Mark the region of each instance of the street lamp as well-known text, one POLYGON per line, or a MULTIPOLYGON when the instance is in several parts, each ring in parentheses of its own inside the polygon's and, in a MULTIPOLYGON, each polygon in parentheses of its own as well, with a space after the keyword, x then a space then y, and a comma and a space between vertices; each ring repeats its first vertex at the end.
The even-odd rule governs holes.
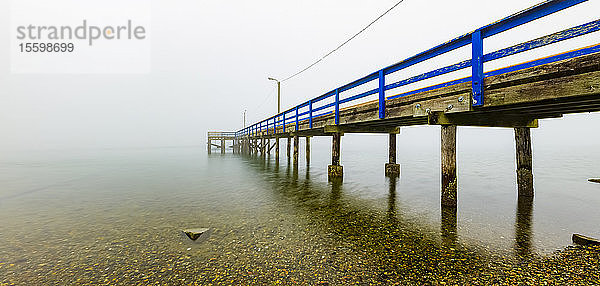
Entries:
POLYGON ((274 78, 269 77, 269 78, 267 79, 272 80, 277 82, 278 100, 278 107, 277 112, 278 114, 282 111, 280 111, 281 102, 280 98, 281 92, 280 94, 281 89, 280 87, 281 83, 280 81, 274 78))
POLYGON ((243 128, 247 127, 246 126, 246 114, 247 110, 244 110, 243 117, 243 128))

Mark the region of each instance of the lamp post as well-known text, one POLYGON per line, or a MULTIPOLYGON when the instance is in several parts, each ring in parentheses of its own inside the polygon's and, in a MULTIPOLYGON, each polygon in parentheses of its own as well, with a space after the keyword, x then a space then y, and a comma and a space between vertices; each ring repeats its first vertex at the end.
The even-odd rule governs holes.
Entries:
POLYGON ((247 127, 246 126, 246 114, 247 110, 244 110, 243 117, 243 128, 247 127))
POLYGON ((274 78, 269 77, 269 78, 267 79, 272 80, 277 82, 278 101, 278 107, 277 112, 278 114, 282 111, 280 111, 281 102, 280 97, 281 93, 280 92, 281 90, 280 85, 281 87, 281 82, 278 80, 274 78))

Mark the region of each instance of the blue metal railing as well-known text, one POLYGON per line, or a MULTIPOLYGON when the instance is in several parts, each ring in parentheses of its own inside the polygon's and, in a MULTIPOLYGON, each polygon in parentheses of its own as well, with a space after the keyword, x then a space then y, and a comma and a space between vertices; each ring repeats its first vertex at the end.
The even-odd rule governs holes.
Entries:
POLYGON ((600 20, 594 21, 496 51, 487 54, 483 54, 483 43, 484 39, 584 2, 588 0, 549 0, 500 20, 454 39, 344 85, 326 93, 236 132, 237 136, 257 135, 272 129, 274 133, 288 132, 290 123, 298 130, 300 122, 308 121, 309 128, 312 128, 313 119, 333 113, 335 125, 339 124, 340 105, 354 101, 371 95, 378 94, 379 119, 386 118, 385 104, 387 100, 467 82, 471 82, 472 90, 472 106, 477 107, 482 106, 484 102, 484 90, 483 81, 487 77, 545 64, 588 54, 600 52, 600 44, 512 66, 484 73, 483 67, 484 63, 492 61, 594 32, 600 30, 600 20), (472 47, 471 59, 388 84, 386 85, 385 76, 422 62, 468 45, 472 47), (471 76, 391 96, 386 98, 385 91, 393 89, 467 68, 471 66, 471 76), (353 89, 378 79, 378 87, 344 99, 340 99, 340 93, 353 89), (333 101, 326 104, 325 100, 333 97, 333 101))

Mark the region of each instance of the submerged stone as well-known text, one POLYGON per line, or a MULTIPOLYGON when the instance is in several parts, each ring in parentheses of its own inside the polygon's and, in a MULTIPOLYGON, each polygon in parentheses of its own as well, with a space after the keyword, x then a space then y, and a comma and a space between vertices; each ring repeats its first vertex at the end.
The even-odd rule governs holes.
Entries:
POLYGON ((573 242, 580 245, 600 245, 600 240, 582 235, 578 234, 573 234, 572 239, 573 242))
POLYGON ((600 183, 600 178, 591 178, 587 181, 595 183, 600 183))
POLYGON ((184 229, 183 231, 190 239, 194 241, 198 239, 198 238, 209 230, 209 228, 194 228, 192 229, 184 229))

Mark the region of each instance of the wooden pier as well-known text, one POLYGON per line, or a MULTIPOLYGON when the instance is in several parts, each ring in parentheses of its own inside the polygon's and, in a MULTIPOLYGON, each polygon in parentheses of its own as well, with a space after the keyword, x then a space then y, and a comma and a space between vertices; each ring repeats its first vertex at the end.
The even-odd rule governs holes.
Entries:
POLYGON ((208 132, 207 137, 207 150, 210 155, 212 152, 212 148, 214 147, 220 150, 221 155, 222 154, 226 153, 227 146, 226 145, 227 141, 231 141, 233 146, 230 146, 232 149, 236 143, 236 132, 208 132), (219 144, 214 144, 213 141, 219 142, 219 144))
POLYGON ((571 113, 600 111, 600 53, 593 54, 523 70, 485 79, 486 99, 484 106, 476 109, 471 106, 470 84, 463 84, 415 94, 409 97, 401 97, 386 102, 386 115, 384 119, 379 119, 377 102, 363 104, 341 110, 339 116, 340 123, 336 125, 332 114, 312 119, 312 129, 307 120, 299 121, 296 129, 296 122, 287 124, 284 133, 283 126, 261 130, 252 134, 236 137, 222 137, 209 135, 209 140, 235 140, 234 150, 242 154, 252 154, 264 156, 267 150, 275 149, 276 160, 279 159, 279 141, 287 138, 287 155, 294 165, 298 165, 298 149, 300 138, 306 138, 307 159, 310 154, 310 136, 330 136, 332 140, 331 165, 327 166, 330 179, 340 179, 344 176, 340 159, 342 138, 345 133, 389 133, 389 160, 383 169, 386 175, 397 176, 400 172, 400 165, 396 163, 396 138, 403 126, 426 125, 441 125, 441 140, 442 204, 451 206, 456 204, 457 197, 456 154, 456 136, 457 126, 503 127, 514 128, 519 196, 533 196, 532 156, 531 148, 530 129, 538 127, 538 119, 560 117, 564 114, 571 113), (293 154, 290 154, 290 145, 293 140, 293 154))
POLYGON ((341 160, 343 134, 349 133, 380 133, 389 134, 389 159, 382 168, 387 176, 396 177, 400 175, 400 167, 396 153, 396 139, 403 126, 428 125, 441 125, 441 202, 443 206, 455 207, 457 202, 457 179, 456 146, 457 126, 500 127, 513 128, 515 136, 518 197, 530 197, 534 196, 530 128, 537 128, 539 119, 562 117, 564 114, 600 111, 600 44, 552 55, 496 70, 483 73, 483 63, 531 49, 600 30, 600 20, 595 21, 484 55, 481 42, 484 38, 577 4, 576 1, 563 1, 551 0, 457 38, 427 51, 354 81, 234 133, 234 150, 241 154, 264 155, 275 147, 275 159, 279 161, 279 144, 281 139, 287 139, 287 157, 295 167, 298 163, 298 149, 300 138, 306 138, 306 162, 310 163, 310 137, 315 136, 328 136, 332 138, 331 163, 328 167, 329 180, 342 180, 344 171, 341 160), (471 43, 473 51, 472 59, 393 83, 385 84, 386 75, 457 48, 471 43), (472 76, 389 96, 386 91, 425 79, 462 69, 472 68, 472 76), (342 93, 365 83, 379 80, 379 87, 370 91, 344 97, 342 93), (378 99, 354 105, 346 104, 369 95, 378 95, 378 99), (293 139, 293 153, 289 150, 293 139))

